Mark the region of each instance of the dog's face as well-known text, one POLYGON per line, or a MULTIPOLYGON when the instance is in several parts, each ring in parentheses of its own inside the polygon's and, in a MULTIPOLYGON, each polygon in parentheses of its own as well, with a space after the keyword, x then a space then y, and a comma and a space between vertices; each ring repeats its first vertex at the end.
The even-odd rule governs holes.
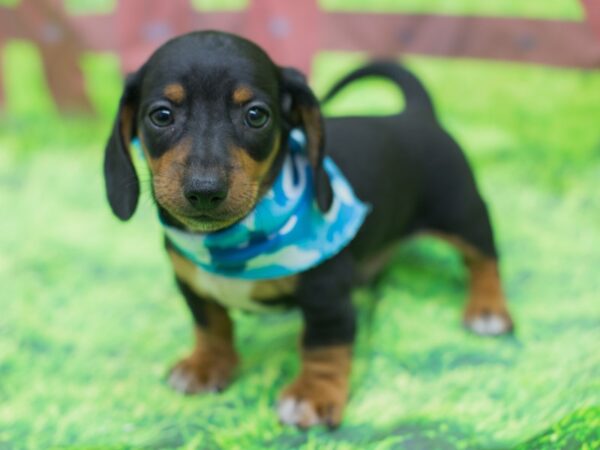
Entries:
POLYGON ((250 42, 230 34, 215 32, 197 32, 172 40, 159 49, 138 72, 129 77, 122 98, 116 123, 106 149, 105 176, 109 201, 116 215, 125 221, 134 213, 139 193, 138 180, 132 165, 129 145, 132 138, 138 136, 150 170, 153 196, 162 213, 171 222, 192 231, 211 232, 229 226, 249 213, 274 179, 285 151, 290 127, 302 126, 307 133, 309 154, 315 173, 319 173, 322 160, 323 134, 318 103, 303 78, 296 70, 278 68, 262 50, 250 42))

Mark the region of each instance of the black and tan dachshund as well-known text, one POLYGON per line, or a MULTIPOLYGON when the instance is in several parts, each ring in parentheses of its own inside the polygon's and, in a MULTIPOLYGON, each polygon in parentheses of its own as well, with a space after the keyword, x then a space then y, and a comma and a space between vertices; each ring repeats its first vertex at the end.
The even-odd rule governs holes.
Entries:
POLYGON ((178 284, 195 320, 196 343, 192 353, 174 365, 167 380, 173 388, 187 394, 221 390, 231 381, 238 359, 233 341, 234 329, 227 308, 257 305, 265 309, 285 301, 299 308, 305 321, 301 342, 301 371, 295 380, 282 390, 277 409, 281 422, 302 427, 324 424, 333 427, 340 423, 347 398, 353 340, 355 336, 355 314, 351 301, 351 290, 356 280, 381 269, 394 246, 404 238, 419 232, 432 233, 450 242, 461 252, 470 276, 470 288, 463 319, 465 326, 479 334, 497 335, 513 329, 498 273, 497 254, 487 211, 462 150, 436 120, 431 100, 420 82, 407 70, 391 62, 375 62, 349 75, 333 88, 328 98, 359 77, 376 76, 392 80, 404 91, 405 111, 391 116, 322 118, 318 101, 299 71, 276 66, 260 47, 236 35, 206 30, 177 37, 159 48, 139 70, 128 77, 113 130, 106 148, 104 169, 108 199, 114 214, 127 221, 136 210, 140 189, 131 154, 131 141, 138 138, 151 174, 152 195, 165 225, 192 233, 210 234, 228 228, 248 215, 274 182, 289 151, 289 132, 295 128, 303 128, 314 181, 315 203, 325 212, 332 202, 332 188, 322 166, 325 150, 351 184, 357 197, 372 207, 358 234, 345 248, 321 264, 297 274, 270 280, 250 280, 219 276, 199 268, 166 239, 166 246, 178 284))

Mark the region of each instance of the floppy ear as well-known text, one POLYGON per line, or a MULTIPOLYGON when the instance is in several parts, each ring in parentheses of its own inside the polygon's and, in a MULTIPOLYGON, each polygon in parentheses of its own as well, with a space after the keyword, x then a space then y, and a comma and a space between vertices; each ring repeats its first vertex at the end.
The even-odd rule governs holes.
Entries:
POLYGON ((319 208, 323 211, 327 211, 331 204, 332 192, 328 177, 323 169, 324 149, 325 142, 323 120, 318 100, 308 85, 306 79, 302 73, 292 68, 281 68, 282 88, 282 102, 283 116, 291 127, 303 127, 307 140, 307 151, 309 160, 313 170, 316 197, 319 208))
POLYGON ((106 190, 109 204, 114 214, 122 220, 127 220, 134 214, 137 204, 140 190, 138 177, 134 168, 130 152, 130 141, 136 134, 136 127, 135 123, 139 93, 139 75, 136 73, 127 77, 112 132, 106 145, 104 163, 104 174, 106 190))

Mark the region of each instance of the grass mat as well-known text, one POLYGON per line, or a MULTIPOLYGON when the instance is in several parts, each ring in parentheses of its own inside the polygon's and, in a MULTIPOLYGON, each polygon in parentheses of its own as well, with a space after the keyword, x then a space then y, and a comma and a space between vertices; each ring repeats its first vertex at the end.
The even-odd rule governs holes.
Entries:
MULTIPOLYGON (((173 284, 148 190, 144 188, 140 210, 126 226, 111 217, 104 196, 101 174, 102 151, 119 91, 114 60, 88 61, 88 73, 108 73, 104 80, 88 79, 92 90, 100 84, 103 96, 96 95, 100 120, 59 119, 45 101, 41 86, 38 106, 19 92, 16 78, 9 92, 9 105, 17 111, 0 123, 0 278, 2 309, 0 316, 0 448, 300 448, 304 449, 397 448, 598 448, 600 423, 600 276, 600 128, 600 74, 481 62, 410 59, 408 64, 422 77, 435 97, 440 118, 464 146, 492 212, 500 248, 505 286, 518 327, 515 336, 489 340, 468 334, 458 325, 465 293, 465 274, 456 252, 432 238, 407 242, 376 285, 355 291, 360 324, 352 382, 352 394, 343 426, 333 433, 320 429, 303 432, 278 425, 273 407, 279 391, 299 368, 295 348, 301 321, 296 312, 261 316, 236 314, 237 344, 243 359, 237 380, 224 394, 187 398, 170 391, 164 383, 165 369, 192 344, 191 320, 173 284)), ((343 93, 328 109, 328 114, 389 111, 402 103, 389 86, 364 82, 343 93)), ((317 60, 314 84, 320 92, 360 61, 355 57, 327 53, 317 60)))

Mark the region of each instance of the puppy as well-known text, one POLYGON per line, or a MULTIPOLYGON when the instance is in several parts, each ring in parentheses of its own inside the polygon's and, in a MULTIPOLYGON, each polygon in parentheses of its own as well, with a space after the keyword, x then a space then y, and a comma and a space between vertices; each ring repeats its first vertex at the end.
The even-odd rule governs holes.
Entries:
POLYGON ((140 185, 131 159, 132 141, 137 139, 151 174, 152 192, 165 233, 165 241, 178 286, 194 318, 196 344, 191 353, 172 368, 168 381, 175 390, 188 394, 224 389, 230 383, 238 361, 228 307, 265 311, 283 304, 299 307, 305 323, 301 339, 301 371, 295 380, 282 390, 277 410, 282 423, 306 427, 321 424, 339 426, 347 398, 355 322, 350 293, 355 280, 378 272, 395 243, 416 232, 430 232, 452 243, 462 254, 470 275, 470 290, 464 315, 464 325, 477 333, 494 335, 511 331, 512 325, 498 275, 497 255, 488 214, 462 150, 436 121, 431 100, 418 80, 405 69, 392 63, 373 63, 347 76, 332 89, 327 99, 358 78, 372 75, 387 78, 402 88, 407 105, 402 113, 381 117, 344 117, 323 120, 317 99, 298 70, 278 67, 256 44, 231 34, 206 30, 181 36, 162 45, 138 71, 127 78, 114 127, 106 147, 104 169, 108 200, 115 216, 127 221, 136 210, 140 185))

